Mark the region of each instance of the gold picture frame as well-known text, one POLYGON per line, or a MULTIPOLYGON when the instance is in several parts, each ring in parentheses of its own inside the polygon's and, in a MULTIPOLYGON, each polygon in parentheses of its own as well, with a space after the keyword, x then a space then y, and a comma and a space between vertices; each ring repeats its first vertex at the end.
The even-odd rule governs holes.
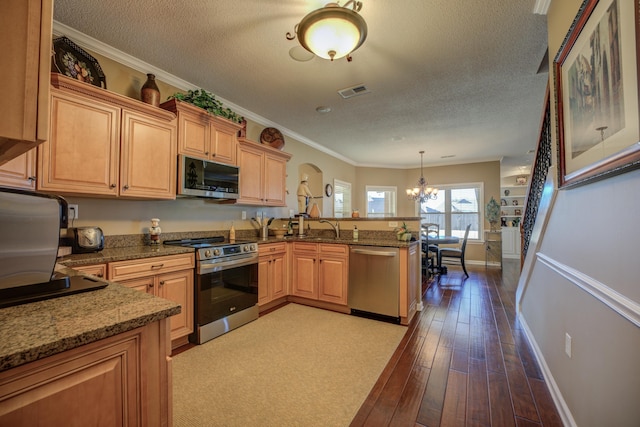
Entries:
POLYGON ((638 13, 640 6, 640 0, 584 0, 577 15, 554 60, 554 76, 558 130, 559 180, 561 188, 583 184, 629 171, 640 167, 640 143, 639 92, 638 84, 640 48, 638 13))

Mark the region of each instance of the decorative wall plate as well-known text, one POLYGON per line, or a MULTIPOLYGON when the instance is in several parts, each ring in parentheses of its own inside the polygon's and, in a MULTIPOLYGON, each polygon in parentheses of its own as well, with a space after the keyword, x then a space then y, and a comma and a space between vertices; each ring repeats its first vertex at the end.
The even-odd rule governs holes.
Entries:
POLYGON ((285 146, 284 138, 281 132, 277 129, 272 127, 268 127, 263 130, 260 136, 260 143, 265 144, 277 149, 281 149, 285 146))
POLYGON ((53 39, 53 48, 54 52, 52 70, 72 78, 106 89, 106 78, 97 60, 65 36, 53 39))

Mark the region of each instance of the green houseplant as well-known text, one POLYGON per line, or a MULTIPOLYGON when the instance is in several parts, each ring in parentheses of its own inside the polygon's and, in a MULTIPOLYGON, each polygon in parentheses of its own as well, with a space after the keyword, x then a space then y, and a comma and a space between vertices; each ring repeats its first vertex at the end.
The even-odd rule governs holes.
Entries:
POLYGON ((230 120, 236 123, 242 123, 244 118, 228 108, 224 108, 222 102, 215 98, 215 95, 203 89, 198 89, 194 90, 188 90, 187 93, 177 92, 167 98, 170 99, 174 99, 192 104, 205 110, 211 114, 230 120))
POLYGON ((397 235, 397 239, 400 241, 410 241, 412 237, 411 231, 409 229, 405 222, 403 222, 402 226, 395 229, 395 231, 397 235))
POLYGON ((491 232, 496 231, 496 227, 500 214, 500 205, 496 201, 493 196, 492 196, 489 202, 487 203, 486 208, 485 215, 491 226, 491 232))

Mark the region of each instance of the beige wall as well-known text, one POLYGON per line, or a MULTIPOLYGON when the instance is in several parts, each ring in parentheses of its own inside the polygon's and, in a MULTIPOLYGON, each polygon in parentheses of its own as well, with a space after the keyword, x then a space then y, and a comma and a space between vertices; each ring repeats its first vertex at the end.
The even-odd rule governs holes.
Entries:
MULTIPOLYGON (((636 226, 640 203, 637 196, 640 185, 640 170, 574 188, 558 191, 551 213, 536 247, 528 248, 532 251, 530 273, 522 276, 517 291, 521 293, 520 310, 523 325, 528 332, 566 424, 584 427, 610 426, 638 426, 640 418, 640 373, 640 289, 638 285, 637 244, 640 239, 640 229, 636 226), (571 335, 572 347, 571 358, 565 353, 566 334, 571 335)), ((551 70, 553 59, 582 4, 582 0, 553 0, 548 13, 549 51, 551 70)), ((555 113, 552 109, 552 129, 556 129, 555 113)), ((637 98, 638 94, 627 92, 623 95, 637 98)), ((557 140, 555 131, 553 136, 554 148, 557 140)))

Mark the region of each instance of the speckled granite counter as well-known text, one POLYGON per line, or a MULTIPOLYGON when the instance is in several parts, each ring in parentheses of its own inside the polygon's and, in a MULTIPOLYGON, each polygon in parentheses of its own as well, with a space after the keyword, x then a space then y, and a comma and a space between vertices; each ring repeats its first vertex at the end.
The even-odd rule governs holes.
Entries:
POLYGON ((68 267, 70 267, 93 264, 97 264, 128 260, 187 253, 192 253, 195 249, 176 246, 168 246, 160 245, 158 246, 134 246, 126 247, 108 248, 96 253, 79 254, 69 255, 58 259, 58 263, 68 267))
POLYGON ((344 244, 348 245, 363 246, 393 247, 402 248, 411 246, 420 242, 416 241, 401 241, 382 238, 361 238, 356 241, 350 238, 344 238, 337 239, 333 237, 325 236, 316 236, 312 235, 307 237, 299 237, 295 235, 293 236, 289 236, 279 239, 274 237, 270 237, 266 240, 258 239, 258 243, 295 242, 326 243, 344 244))
MULTIPOLYGON (((181 306, 170 301, 143 293, 109 281, 108 287, 94 291, 0 309, 0 372, 5 370, 130 330, 179 313, 181 306)), ((64 274, 73 275, 80 274, 59 264, 55 270, 64 274)))

